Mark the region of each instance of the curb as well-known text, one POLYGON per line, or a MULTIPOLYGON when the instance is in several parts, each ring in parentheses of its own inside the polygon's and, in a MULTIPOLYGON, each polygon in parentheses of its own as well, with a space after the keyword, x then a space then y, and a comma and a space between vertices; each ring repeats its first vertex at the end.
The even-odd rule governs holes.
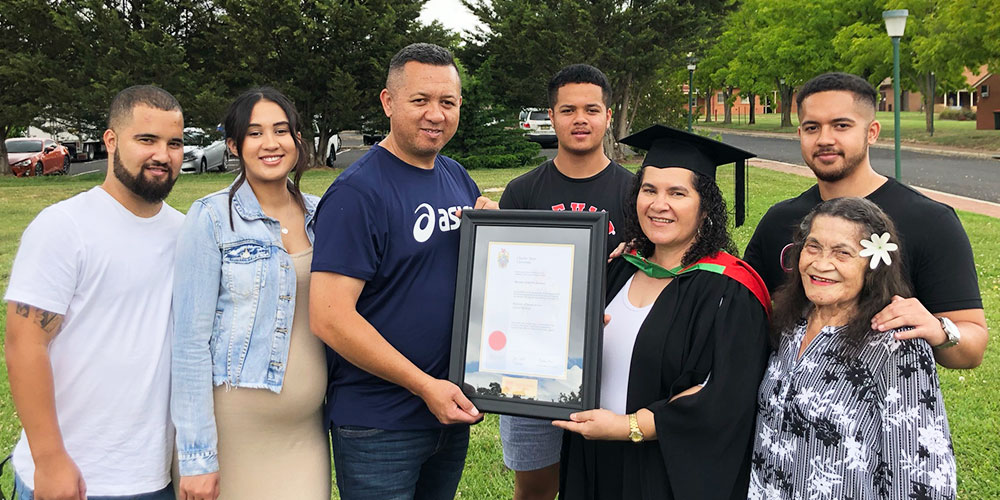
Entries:
MULTIPOLYGON (((941 149, 930 147, 902 144, 900 149, 913 152, 934 154, 948 156, 959 156, 980 159, 989 159, 1000 160, 1000 151, 994 152, 983 152, 967 150, 963 150, 941 149)), ((792 141, 798 142, 798 138, 795 134, 783 133, 747 131, 738 129, 705 127, 697 127, 698 129, 724 134, 728 133, 735 135, 782 139, 792 141)), ((870 147, 882 149, 894 149, 894 145, 890 144, 876 143, 870 147)))

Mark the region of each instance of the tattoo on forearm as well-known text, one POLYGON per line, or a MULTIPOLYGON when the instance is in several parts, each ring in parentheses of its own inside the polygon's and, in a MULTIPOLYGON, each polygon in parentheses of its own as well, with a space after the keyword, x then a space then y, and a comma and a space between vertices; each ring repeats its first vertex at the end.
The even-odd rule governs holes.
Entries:
POLYGON ((15 302, 15 313, 25 318, 29 317, 30 307, 26 304, 15 302))

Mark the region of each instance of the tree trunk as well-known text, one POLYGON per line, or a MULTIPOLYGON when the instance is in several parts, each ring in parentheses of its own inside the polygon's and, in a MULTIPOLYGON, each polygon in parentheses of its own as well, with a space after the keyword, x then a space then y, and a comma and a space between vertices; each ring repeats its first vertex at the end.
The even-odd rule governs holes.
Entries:
POLYGON ((749 117, 748 124, 756 124, 755 119, 756 95, 752 93, 749 93, 748 96, 750 104, 749 111, 749 117))
POLYGON ((705 122, 708 123, 712 121, 711 119, 712 103, 713 93, 712 89, 708 89, 705 95, 705 122))
POLYGON ((320 155, 319 151, 315 145, 316 136, 310 133, 310 137, 303 137, 303 145, 306 150, 307 158, 309 158, 308 167, 311 168, 317 165, 317 163, 322 164, 322 162, 316 162, 320 155))
POLYGON ((311 166, 326 166, 327 157, 326 153, 329 147, 329 142, 331 135, 328 130, 324 129, 319 132, 319 143, 317 149, 314 154, 311 166))
POLYGON ((0 175, 11 175, 12 171, 8 161, 7 149, 5 142, 10 131, 11 127, 6 125, 0 126, 0 175))
POLYGON ((732 108, 730 100, 731 100, 733 91, 733 86, 728 86, 723 89, 724 105, 724 124, 732 124, 732 108))
POLYGON ((928 73, 919 79, 923 82, 922 99, 924 107, 925 117, 925 128, 928 133, 933 135, 934 129, 934 110, 933 91, 935 86, 934 77, 931 73, 928 73))
POLYGON ((604 148, 606 156, 618 162, 624 161, 625 156, 623 148, 617 141, 619 139, 628 135, 630 123, 629 117, 631 114, 634 119, 634 113, 631 108, 631 101, 633 82, 634 84, 633 74, 630 72, 624 76, 621 91, 619 105, 617 109, 617 113, 613 114, 611 127, 609 127, 603 140, 604 148))
POLYGON ((631 111, 630 107, 633 82, 633 76, 630 71, 624 77, 621 91, 619 113, 613 117, 614 133, 614 137, 615 141, 628 135, 628 117, 631 111))
POLYGON ((633 90, 629 93, 634 97, 629 105, 629 112, 626 121, 626 130, 631 131, 632 127, 640 108, 639 104, 643 94, 644 96, 646 92, 633 90))
POLYGON ((611 127, 608 127, 603 137, 602 142, 605 154, 608 158, 620 163, 625 162, 625 157, 624 150, 620 144, 614 139, 611 127))
POLYGON ((791 85, 779 84, 782 102, 781 101, 782 113, 781 123, 780 127, 792 127, 793 125, 791 121, 791 103, 793 87, 791 85))

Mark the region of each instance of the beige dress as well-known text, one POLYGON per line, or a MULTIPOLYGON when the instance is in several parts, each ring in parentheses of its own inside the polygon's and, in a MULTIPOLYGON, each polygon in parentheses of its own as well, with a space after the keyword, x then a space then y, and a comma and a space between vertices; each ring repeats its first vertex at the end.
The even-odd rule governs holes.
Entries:
POLYGON ((331 473, 329 440, 323 424, 322 406, 327 386, 327 374, 324 346, 310 331, 308 316, 310 270, 312 249, 291 255, 296 273, 297 287, 287 366, 280 395, 265 389, 234 388, 227 391, 224 385, 214 388, 215 415, 218 433, 218 453, 220 469, 220 500, 288 499, 305 500, 329 500, 331 496, 331 473))

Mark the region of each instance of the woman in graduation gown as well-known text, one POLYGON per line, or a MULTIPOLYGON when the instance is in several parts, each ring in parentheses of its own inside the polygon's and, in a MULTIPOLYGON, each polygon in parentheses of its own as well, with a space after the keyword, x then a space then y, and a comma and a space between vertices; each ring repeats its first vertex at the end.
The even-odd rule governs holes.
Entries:
POLYGON ((609 265, 606 320, 603 342, 600 409, 575 413, 570 420, 553 422, 567 431, 563 447, 560 489, 561 500, 658 499, 706 500, 746 498, 757 390, 768 356, 768 310, 771 302, 762 281, 750 267, 730 254, 734 246, 727 231, 727 208, 714 179, 716 165, 751 155, 719 142, 656 125, 621 141, 649 151, 627 201, 625 238, 634 248, 609 265))

